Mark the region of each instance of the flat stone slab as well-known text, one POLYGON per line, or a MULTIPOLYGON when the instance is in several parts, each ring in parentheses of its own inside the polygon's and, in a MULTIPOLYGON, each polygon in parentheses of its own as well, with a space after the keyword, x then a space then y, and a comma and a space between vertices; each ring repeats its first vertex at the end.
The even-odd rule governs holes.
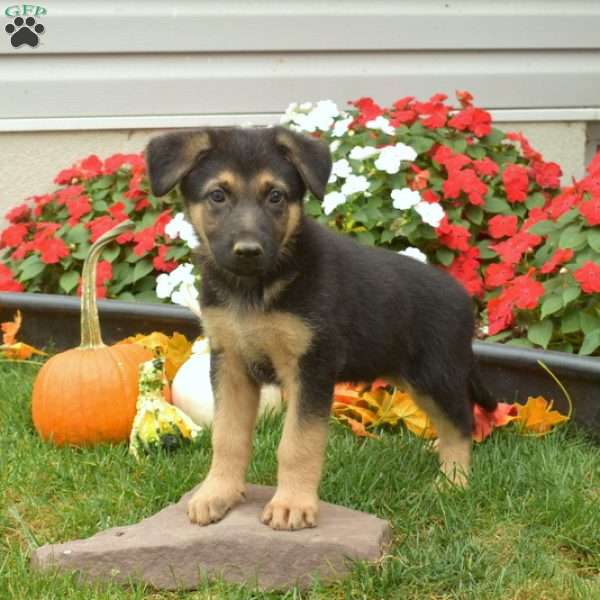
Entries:
POLYGON ((319 527, 297 531, 275 531, 259 521, 261 512, 274 493, 274 487, 248 485, 246 502, 236 507, 220 522, 203 527, 192 524, 187 517, 187 503, 194 490, 184 495, 180 501, 133 525, 108 529, 86 539, 42 546, 34 551, 31 562, 33 569, 58 568, 65 571, 77 571, 86 579, 116 580, 120 582, 142 581, 158 589, 195 589, 203 580, 221 576, 228 582, 243 583, 263 589, 280 589, 295 585, 307 586, 315 576, 323 582, 340 579, 348 574, 353 560, 373 561, 380 558, 392 534, 389 523, 371 515, 331 504, 320 502, 319 527))

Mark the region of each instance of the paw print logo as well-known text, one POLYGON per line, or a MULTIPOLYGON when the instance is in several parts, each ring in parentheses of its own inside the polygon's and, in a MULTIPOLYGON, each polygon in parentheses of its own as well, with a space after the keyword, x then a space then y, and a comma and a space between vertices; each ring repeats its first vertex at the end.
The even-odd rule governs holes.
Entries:
POLYGON ((10 36, 11 45, 15 48, 25 45, 35 48, 39 42, 39 34, 44 33, 45 29, 42 24, 37 23, 33 17, 28 17, 24 19, 21 17, 16 17, 13 22, 6 25, 5 30, 10 36))

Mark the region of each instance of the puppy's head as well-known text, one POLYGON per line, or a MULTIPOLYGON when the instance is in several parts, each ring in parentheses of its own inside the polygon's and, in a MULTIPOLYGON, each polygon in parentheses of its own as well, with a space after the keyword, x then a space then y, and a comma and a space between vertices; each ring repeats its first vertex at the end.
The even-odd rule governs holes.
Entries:
POLYGON ((220 267, 241 276, 256 276, 270 271, 292 237, 300 221, 303 197, 308 189, 321 200, 332 168, 328 147, 321 142, 281 127, 255 129, 211 128, 169 133, 151 140, 145 152, 152 193, 162 196, 179 183, 184 197, 189 217, 203 245, 205 250, 220 267))

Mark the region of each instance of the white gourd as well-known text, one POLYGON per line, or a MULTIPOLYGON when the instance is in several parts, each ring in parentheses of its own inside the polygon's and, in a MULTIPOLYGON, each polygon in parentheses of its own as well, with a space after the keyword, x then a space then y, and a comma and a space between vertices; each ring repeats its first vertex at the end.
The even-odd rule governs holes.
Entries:
MULTIPOLYGON (((206 339, 194 344, 190 358, 180 367, 176 374, 172 384, 171 392, 173 404, 179 408, 191 418, 196 424, 206 426, 211 425, 214 417, 214 397, 210 377, 210 350, 206 339)), ((282 406, 281 390, 278 386, 269 385, 262 387, 259 414, 267 412, 281 410, 282 406)))

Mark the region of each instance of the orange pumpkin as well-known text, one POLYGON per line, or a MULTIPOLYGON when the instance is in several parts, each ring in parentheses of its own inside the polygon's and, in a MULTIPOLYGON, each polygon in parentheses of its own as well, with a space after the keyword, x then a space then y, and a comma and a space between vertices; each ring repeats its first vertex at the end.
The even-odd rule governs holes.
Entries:
POLYGON ((32 413, 34 426, 42 438, 58 445, 70 444, 85 445, 101 442, 116 442, 128 439, 136 409, 138 390, 138 371, 140 363, 153 358, 150 351, 136 344, 119 344, 109 347, 104 344, 101 337, 96 299, 96 268, 99 256, 103 248, 116 237, 133 226, 132 221, 125 221, 100 237, 91 247, 83 268, 81 307, 81 346, 55 355, 49 359, 40 370, 34 383, 32 402, 32 413))

